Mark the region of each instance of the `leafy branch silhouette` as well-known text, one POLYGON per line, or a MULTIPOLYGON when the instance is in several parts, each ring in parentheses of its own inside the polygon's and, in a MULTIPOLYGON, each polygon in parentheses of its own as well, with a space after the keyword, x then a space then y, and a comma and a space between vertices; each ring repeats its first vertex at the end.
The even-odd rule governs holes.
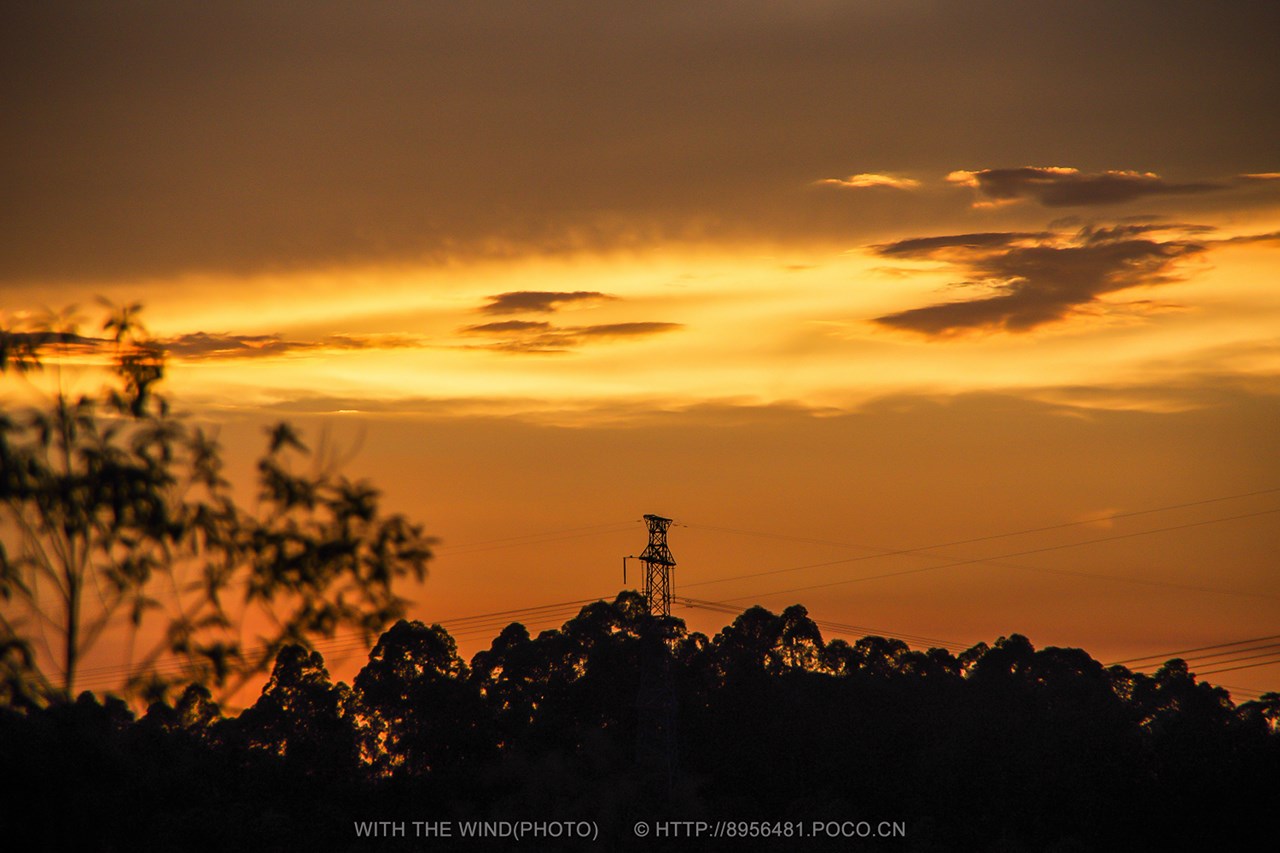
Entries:
POLYGON ((367 482, 349 480, 324 453, 313 453, 294 426, 283 422, 268 429, 266 448, 257 465, 257 504, 251 511, 238 503, 223 473, 223 450, 215 435, 175 412, 157 387, 166 373, 164 344, 148 335, 136 305, 109 308, 99 336, 81 335, 74 312, 0 328, 0 372, 34 389, 32 378, 50 364, 60 373, 43 403, 22 411, 0 410, 0 676, 0 703, 38 705, 75 694, 86 655, 109 637, 123 647, 117 687, 143 702, 157 701, 181 684, 204 684, 226 698, 268 667, 283 647, 355 628, 370 642, 404 612, 405 602, 392 588, 404 578, 424 579, 433 541, 419 524, 381 510, 379 492, 367 482), (70 358, 105 360, 109 376, 100 394, 71 396, 62 389, 61 368, 70 358), (243 642, 247 630, 260 632, 256 643, 243 642))

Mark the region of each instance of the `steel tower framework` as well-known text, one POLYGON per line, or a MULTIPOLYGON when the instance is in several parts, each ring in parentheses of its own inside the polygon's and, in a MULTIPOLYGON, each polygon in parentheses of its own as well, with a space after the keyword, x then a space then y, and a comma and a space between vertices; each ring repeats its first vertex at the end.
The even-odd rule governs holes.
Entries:
POLYGON ((645 514, 644 519, 648 526, 649 540, 647 547, 638 558, 645 566, 644 596, 650 615, 670 617, 673 588, 671 577, 671 570, 676 564, 667 543, 667 531, 672 523, 672 519, 652 514, 645 514))

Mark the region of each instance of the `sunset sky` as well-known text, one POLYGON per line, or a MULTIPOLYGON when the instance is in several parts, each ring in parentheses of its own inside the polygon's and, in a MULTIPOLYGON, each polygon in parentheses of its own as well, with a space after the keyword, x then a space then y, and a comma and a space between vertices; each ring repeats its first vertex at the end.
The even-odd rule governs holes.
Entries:
MULTIPOLYGON (((264 425, 287 417, 351 456, 346 469, 382 488, 389 508, 421 520, 442 542, 410 614, 428 622, 616 594, 623 557, 645 548, 644 512, 672 516, 677 595, 777 610, 798 601, 824 622, 963 646, 1021 632, 1037 645, 1079 645, 1104 662, 1280 634, 1280 66, 1274 54, 1280 7, 1268 3, 756 0, 657 2, 280 3, 8 3, 1 14, 0 309, 7 323, 77 303, 92 318, 97 297, 145 304, 144 321, 170 351, 167 391, 195 418, 218 426, 235 474, 247 484, 264 425)), ((1280 663, 1205 676, 1249 696, 1280 687, 1280 663)), ((464 653, 474 653, 502 627, 500 619, 457 629, 464 653)), ((714 633, 729 614, 679 607, 691 628, 714 633)), ((526 621, 532 630, 560 624, 574 605, 526 621)))

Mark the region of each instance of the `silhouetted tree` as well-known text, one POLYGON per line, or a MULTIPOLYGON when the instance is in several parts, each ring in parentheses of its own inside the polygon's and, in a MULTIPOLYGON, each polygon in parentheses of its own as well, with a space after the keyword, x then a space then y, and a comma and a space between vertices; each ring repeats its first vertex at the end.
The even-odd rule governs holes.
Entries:
POLYGON ((1258 700, 1247 702, 1240 706, 1241 714, 1247 717, 1256 717, 1267 730, 1273 733, 1280 732, 1280 692, 1274 692, 1263 693, 1258 700))
POLYGON ((47 405, 19 414, 0 412, 0 600, 0 701, 34 703, 73 693, 83 658, 109 631, 127 632, 130 651, 137 637, 143 645, 128 663, 128 688, 149 701, 161 698, 174 682, 195 681, 233 692, 250 676, 266 669, 282 647, 353 627, 370 641, 405 609, 392 584, 406 576, 422 579, 432 543, 419 526, 380 511, 377 491, 365 483, 348 481, 323 460, 303 469, 311 454, 293 427, 281 423, 270 430, 267 450, 258 463, 258 511, 250 512, 236 503, 222 474, 221 449, 213 436, 174 415, 155 387, 164 373, 164 350, 138 323, 136 304, 113 312, 102 326, 107 338, 82 337, 67 317, 48 328, 0 330, 0 370, 26 376, 40 369, 50 349, 111 353, 114 381, 102 396, 68 396, 59 387, 47 405), (238 628, 252 610, 270 615, 274 630, 253 648, 240 644, 238 628), (162 675, 158 664, 174 654, 186 663, 180 676, 162 675))
POLYGON ((332 684, 321 654, 296 645, 287 645, 277 655, 270 678, 258 700, 228 725, 223 736, 236 739, 251 755, 258 754, 284 759, 292 766, 323 774, 343 773, 356 767, 358 754, 355 731, 350 712, 350 689, 344 684, 332 684))
POLYGON ((482 717, 479 692, 457 650, 453 638, 439 626, 401 620, 382 635, 354 682, 355 714, 363 757, 382 774, 399 770, 416 776, 467 762, 484 760, 492 747, 480 736, 482 717))
POLYGON ((499 750, 508 750, 532 727, 534 710, 543 701, 537 687, 545 672, 538 649, 523 624, 513 623, 503 629, 492 642, 489 649, 478 652, 471 660, 471 676, 492 720, 494 744, 499 750))

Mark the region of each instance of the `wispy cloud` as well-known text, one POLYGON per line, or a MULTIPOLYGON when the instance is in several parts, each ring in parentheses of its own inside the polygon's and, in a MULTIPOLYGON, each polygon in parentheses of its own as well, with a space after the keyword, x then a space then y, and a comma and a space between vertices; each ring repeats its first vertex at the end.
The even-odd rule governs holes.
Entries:
POLYGON ((1086 173, 1074 168, 1056 167, 1026 167, 1006 169, 962 170, 951 172, 947 178, 948 182, 974 188, 991 203, 1007 203, 1026 198, 1032 199, 1047 207, 1093 206, 1116 204, 1150 196, 1201 193, 1225 189, 1227 185, 1206 182, 1172 183, 1151 172, 1110 170, 1101 172, 1086 173))
POLYGON ((589 342, 613 339, 646 337, 681 329, 683 324, 666 322, 636 322, 560 327, 543 322, 508 321, 464 327, 461 331, 465 334, 484 336, 493 339, 484 348, 523 353, 548 353, 565 352, 580 347, 589 342))
POLYGON ((364 336, 336 335, 310 340, 289 340, 278 334, 255 335, 211 334, 202 331, 156 340, 170 355, 185 360, 206 360, 252 358, 278 356, 300 351, 339 350, 395 349, 425 346, 426 342, 419 337, 396 335, 380 335, 364 336))
POLYGON ((489 302, 480 309, 483 313, 496 314, 531 313, 553 313, 563 305, 574 303, 590 303, 615 300, 616 297, 595 291, 552 292, 544 291, 512 291, 488 297, 489 302))
POLYGON ((1240 235, 1221 241, 1225 243, 1248 244, 1271 243, 1280 243, 1280 231, 1249 235, 1240 235))
POLYGON ((1172 224, 1147 222, 1148 223, 1124 223, 1108 226, 1083 225, 1075 236, 1076 240, 1085 245, 1094 245, 1102 243, 1110 243, 1143 236, 1154 232, 1177 233, 1184 235, 1201 235, 1213 233, 1216 229, 1211 226, 1198 225, 1183 223, 1172 224))
POLYGON ((469 326, 462 330, 467 333, 492 334, 525 333, 550 330, 552 328, 550 322, 510 320, 469 326))
POLYGON ((1006 247, 1029 240, 1039 240, 1052 236, 1051 232, 982 232, 974 233, 903 239, 899 241, 874 246, 873 250, 882 256, 895 257, 935 258, 945 250, 956 249, 966 252, 1006 247))
POLYGON ((840 187, 851 189, 878 188, 889 188, 901 190, 911 190, 920 187, 920 181, 915 179, 880 173, 858 173, 845 178, 828 178, 819 180, 814 184, 840 187))
POLYGON ((1123 225, 1110 228, 1085 227, 1068 238, 1020 233, 945 236, 907 240, 871 247, 877 254, 890 257, 949 261, 964 275, 963 285, 983 287, 988 295, 905 310, 875 318, 880 325, 943 338, 977 330, 1024 332, 1061 320, 1109 294, 1137 287, 1158 285, 1178 280, 1178 265, 1206 250, 1208 242, 1191 238, 1204 231, 1200 226, 1123 225), (1168 233, 1172 228, 1176 235, 1157 240, 1152 232, 1168 233))
POLYGON ((573 330, 579 337, 588 338, 610 338, 644 336, 671 331, 681 328, 684 324, 667 322, 629 322, 625 323, 604 324, 574 328, 573 330))

